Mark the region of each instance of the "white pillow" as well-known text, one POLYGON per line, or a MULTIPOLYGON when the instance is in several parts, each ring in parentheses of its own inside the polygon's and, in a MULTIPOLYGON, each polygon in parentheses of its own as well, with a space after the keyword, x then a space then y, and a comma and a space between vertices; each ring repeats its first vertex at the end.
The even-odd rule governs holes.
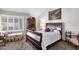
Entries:
POLYGON ((54 30, 54 32, 59 32, 59 30, 54 30))

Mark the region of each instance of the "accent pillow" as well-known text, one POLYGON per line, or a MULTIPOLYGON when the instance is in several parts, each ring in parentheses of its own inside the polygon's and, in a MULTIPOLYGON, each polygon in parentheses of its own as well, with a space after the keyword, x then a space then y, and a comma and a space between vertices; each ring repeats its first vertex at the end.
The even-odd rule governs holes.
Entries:
POLYGON ((50 32, 50 30, 51 29, 47 28, 46 27, 45 32, 50 32))
POLYGON ((49 28, 51 32, 55 31, 53 30, 55 29, 51 27, 49 28))

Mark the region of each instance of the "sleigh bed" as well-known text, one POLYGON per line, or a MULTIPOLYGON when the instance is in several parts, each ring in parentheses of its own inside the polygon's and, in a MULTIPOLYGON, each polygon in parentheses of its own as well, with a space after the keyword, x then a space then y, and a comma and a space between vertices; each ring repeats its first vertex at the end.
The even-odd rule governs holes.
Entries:
POLYGON ((28 40, 37 48, 41 50, 46 50, 50 48, 52 46, 58 42, 62 39, 62 23, 46 23, 46 27, 52 29, 53 27, 53 31, 48 32, 36 31, 32 31, 27 29, 26 32, 26 36, 27 40, 28 40))

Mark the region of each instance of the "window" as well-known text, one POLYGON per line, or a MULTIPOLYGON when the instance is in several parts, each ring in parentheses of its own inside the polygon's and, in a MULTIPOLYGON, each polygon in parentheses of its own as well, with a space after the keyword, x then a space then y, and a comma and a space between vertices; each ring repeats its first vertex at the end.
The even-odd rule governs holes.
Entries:
POLYGON ((19 27, 18 20, 19 22, 18 18, 14 18, 14 29, 17 30, 19 29, 19 27))
POLYGON ((16 31, 24 29, 23 28, 23 24, 22 21, 23 23, 23 18, 18 16, 19 17, 9 16, 1 16, 1 31, 16 31))
POLYGON ((9 30, 13 30, 13 27, 11 26, 9 26, 9 30))
POLYGON ((20 26, 19 26, 21 30, 22 28, 22 19, 20 19, 20 24, 19 22, 20 26))
POLYGON ((6 31, 7 31, 7 27, 6 23, 1 23, 1 28, 2 26, 1 30, 6 31))
POLYGON ((1 17, 1 28, 2 26, 1 30, 6 31, 7 29, 7 24, 6 26, 7 22, 7 17, 1 17))
POLYGON ((8 17, 8 30, 13 30, 14 25, 13 18, 12 17, 8 17))
POLYGON ((7 17, 1 17, 2 21, 1 19, 1 22, 7 22, 7 17))
POLYGON ((9 17, 8 21, 9 23, 13 23, 13 18, 11 17, 9 17))

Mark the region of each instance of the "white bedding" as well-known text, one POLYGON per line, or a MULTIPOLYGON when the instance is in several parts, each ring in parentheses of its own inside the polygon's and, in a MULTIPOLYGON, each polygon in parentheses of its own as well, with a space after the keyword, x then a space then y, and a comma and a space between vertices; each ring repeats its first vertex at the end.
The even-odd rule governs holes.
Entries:
POLYGON ((42 33, 42 41, 41 46, 43 50, 46 50, 46 47, 51 44, 59 40, 60 38, 61 40, 61 35, 59 31, 57 30, 52 31, 54 32, 49 32, 37 31, 38 33, 42 33))
POLYGON ((59 31, 54 31, 56 32, 43 32, 42 35, 42 41, 41 45, 43 50, 46 50, 46 47, 51 44, 59 40, 60 38, 61 40, 61 36, 59 31))

